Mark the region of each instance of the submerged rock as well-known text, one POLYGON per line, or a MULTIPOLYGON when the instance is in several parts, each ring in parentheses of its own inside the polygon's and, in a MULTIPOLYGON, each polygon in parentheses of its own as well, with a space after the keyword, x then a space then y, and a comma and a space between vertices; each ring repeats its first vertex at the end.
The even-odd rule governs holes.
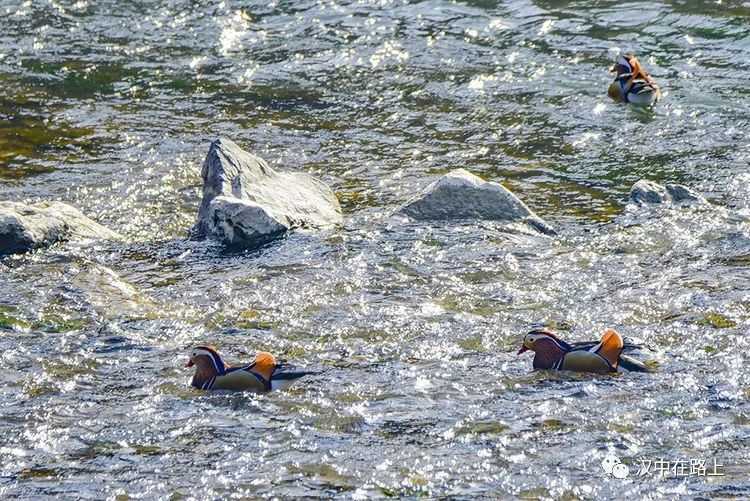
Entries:
POLYGON ((95 222, 70 205, 60 202, 42 202, 34 204, 29 204, 18 202, 5 201, 0 203, 0 255, 20 253, 52 245, 58 242, 76 239, 121 239, 120 235, 95 222))
POLYGON ((337 224, 342 221, 341 208, 335 195, 327 185, 305 173, 289 172, 279 172, 269 167, 264 160, 243 150, 231 140, 221 138, 211 143, 202 171, 203 185, 203 197, 196 225, 191 229, 190 236, 195 239, 214 238, 228 245, 253 248, 279 237, 294 228, 319 228, 337 224))
POLYGON ((555 234, 554 230, 511 192, 498 183, 485 181, 464 169, 457 169, 450 172, 428 186, 418 195, 404 205, 399 212, 418 220, 482 219, 509 222, 522 222, 528 224, 538 231, 547 234, 555 234))
POLYGON ((74 262, 72 266, 67 264, 60 269, 59 276, 64 277, 60 282, 59 286, 75 296, 80 305, 95 311, 99 318, 113 319, 118 317, 137 318, 156 318, 167 315, 164 305, 159 305, 147 295, 120 276, 114 270, 102 265, 84 260, 74 262), (75 273, 70 269, 75 267, 75 273))
POLYGON ((633 202, 640 205, 646 204, 675 203, 707 203, 706 199, 698 193, 683 185, 675 184, 668 184, 664 186, 652 181, 644 180, 640 180, 633 185, 630 192, 629 199, 633 202))

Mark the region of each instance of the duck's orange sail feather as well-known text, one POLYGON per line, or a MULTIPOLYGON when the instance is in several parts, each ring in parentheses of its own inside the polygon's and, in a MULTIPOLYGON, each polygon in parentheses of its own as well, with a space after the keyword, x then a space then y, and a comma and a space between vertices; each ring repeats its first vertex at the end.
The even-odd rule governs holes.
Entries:
POLYGON ((624 346, 623 340, 620 334, 613 329, 606 329, 602 337, 599 348, 596 352, 610 363, 613 368, 617 368, 619 358, 624 346))
POLYGON ((253 367, 253 371, 261 375, 269 382, 276 366, 276 359, 271 353, 265 352, 257 352, 253 367))

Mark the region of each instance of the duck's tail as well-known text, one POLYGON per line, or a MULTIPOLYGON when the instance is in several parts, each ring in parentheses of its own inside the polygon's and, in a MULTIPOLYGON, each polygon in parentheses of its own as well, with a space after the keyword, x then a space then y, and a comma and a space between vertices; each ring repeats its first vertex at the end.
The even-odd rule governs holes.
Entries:
POLYGON ((643 363, 633 358, 626 355, 620 355, 619 360, 619 367, 622 369, 633 372, 654 372, 652 369, 643 363))
POLYGON ((314 371, 292 370, 288 370, 283 370, 274 372, 271 378, 273 380, 279 380, 298 379, 305 376, 312 375, 317 375, 321 372, 314 371))
POLYGON ((270 382, 272 390, 285 389, 293 384, 303 377, 307 376, 320 374, 320 372, 313 371, 293 370, 281 370, 273 373, 270 382))

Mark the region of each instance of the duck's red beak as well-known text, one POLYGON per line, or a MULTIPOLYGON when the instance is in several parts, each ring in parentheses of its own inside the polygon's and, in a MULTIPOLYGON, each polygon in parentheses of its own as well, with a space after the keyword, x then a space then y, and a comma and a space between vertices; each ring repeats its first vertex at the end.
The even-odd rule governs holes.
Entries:
POLYGON ((191 358, 185 363, 184 367, 192 367, 194 364, 191 358))
POLYGON ((517 355, 520 355, 525 352, 529 350, 525 345, 522 345, 522 346, 517 353, 517 355))

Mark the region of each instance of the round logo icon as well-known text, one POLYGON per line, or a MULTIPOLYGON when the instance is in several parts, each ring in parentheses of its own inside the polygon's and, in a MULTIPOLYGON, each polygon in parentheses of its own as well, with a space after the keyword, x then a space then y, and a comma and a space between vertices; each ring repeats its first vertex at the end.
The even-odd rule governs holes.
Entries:
POLYGON ((612 454, 608 454, 602 461, 601 465, 605 473, 619 479, 626 479, 629 475, 629 467, 621 462, 619 458, 612 454))
POLYGON ((604 458, 601 465, 605 473, 609 475, 612 474, 613 470, 616 465, 620 464, 620 459, 615 456, 610 454, 604 458))
POLYGON ((629 473, 629 469, 627 465, 622 463, 617 463, 619 464, 614 465, 611 472, 612 476, 618 479, 624 479, 628 477, 629 473))

